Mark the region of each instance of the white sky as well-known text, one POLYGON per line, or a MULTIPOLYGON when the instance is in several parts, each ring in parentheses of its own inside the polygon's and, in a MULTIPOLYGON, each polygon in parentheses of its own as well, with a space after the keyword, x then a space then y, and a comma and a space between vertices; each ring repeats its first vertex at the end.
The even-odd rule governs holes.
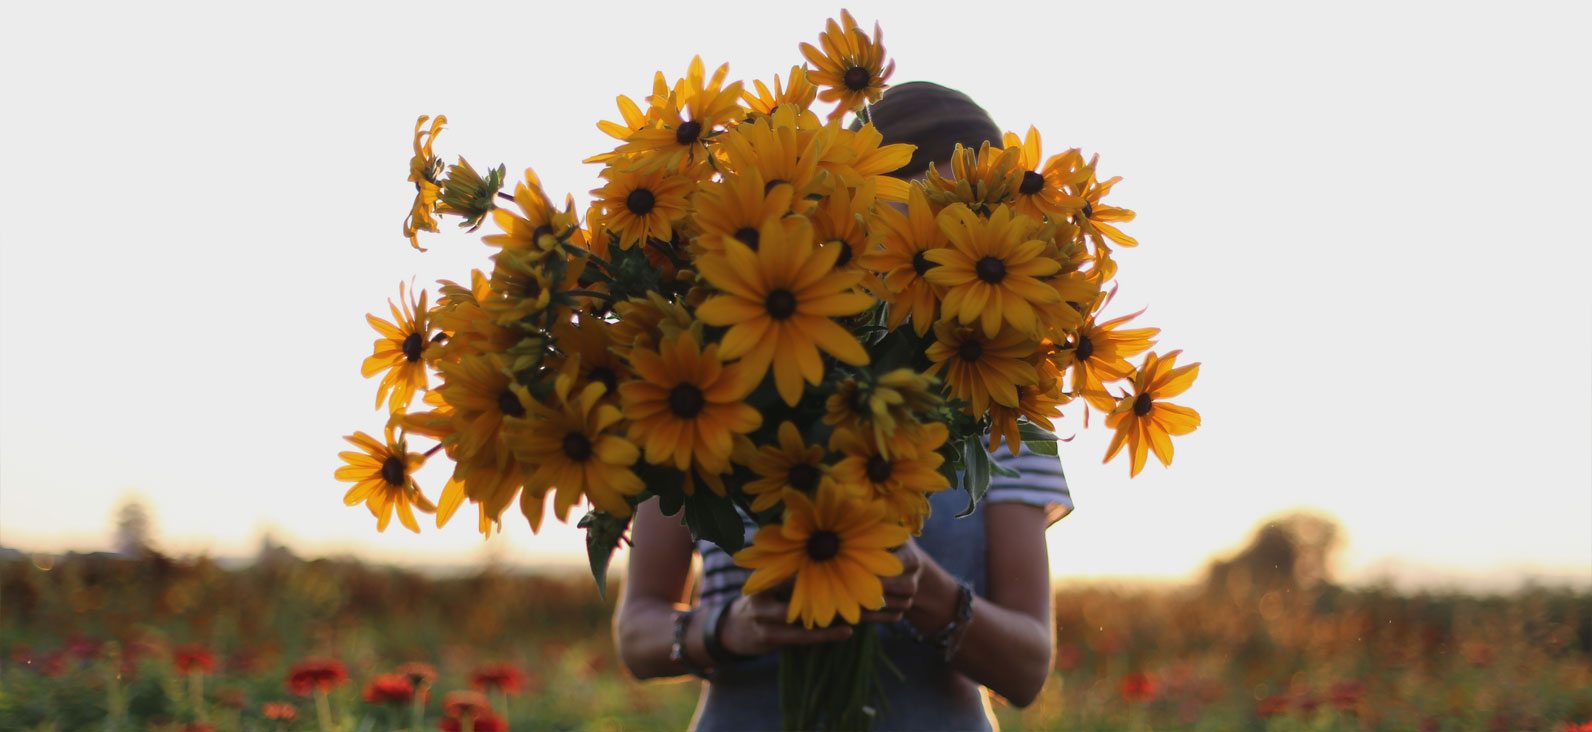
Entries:
MULTIPOLYGON (((1151 306, 1143 322, 1163 328, 1162 345, 1204 363, 1201 380, 1181 401, 1203 412, 1203 428, 1178 442, 1174 470, 1153 465, 1129 483, 1126 462, 1099 465, 1108 434, 1097 425, 1063 450, 1079 510, 1050 533, 1057 576, 1186 576, 1276 511, 1309 506, 1340 518, 1350 540, 1343 567, 1352 578, 1408 566, 1464 578, 1549 575, 1592 584, 1592 309, 1586 291, 1589 144, 1585 78, 1592 60, 1571 3, 1269 3, 1215 4, 849 5, 863 23, 882 22, 898 81, 929 79, 969 92, 1009 130, 1038 125, 1051 153, 1074 145, 1101 154, 1103 174, 1126 176, 1113 201, 1140 212, 1127 228, 1144 246, 1122 253, 1118 313, 1151 306)), ((422 112, 450 116, 437 151, 516 171, 535 166, 550 190, 586 199, 597 169, 578 160, 610 146, 593 123, 615 117, 614 95, 644 96, 655 68, 679 76, 694 53, 746 80, 783 75, 837 7, 603 4, 273 4, 11 3, 0 26, 0 131, 8 172, 0 178, 0 544, 34 550, 105 547, 113 506, 131 492, 152 502, 164 547, 246 554, 267 528, 307 553, 347 550, 404 561, 466 562, 488 551, 516 563, 567 561, 583 551, 572 528, 532 537, 521 521, 484 548, 467 520, 416 537, 395 527, 379 536, 367 511, 340 505, 345 485, 332 480, 343 433, 381 428, 359 365, 375 338, 362 315, 383 309, 401 279, 464 278, 488 253, 473 235, 446 233, 420 256, 401 237, 411 122, 422 112)), ((444 474, 439 463, 425 486, 435 495, 444 474)))

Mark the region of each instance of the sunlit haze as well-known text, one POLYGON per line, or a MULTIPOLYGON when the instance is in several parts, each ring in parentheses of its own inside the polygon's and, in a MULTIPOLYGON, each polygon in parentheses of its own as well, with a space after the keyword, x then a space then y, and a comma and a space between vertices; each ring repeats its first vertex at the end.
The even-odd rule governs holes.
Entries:
MULTIPOLYGON (((1163 329, 1158 347, 1204 365, 1184 403, 1202 412, 1203 427, 1177 442, 1172 470, 1153 463, 1130 482, 1126 460, 1100 464, 1110 433, 1069 406, 1061 451, 1078 509, 1049 532, 1052 569, 1058 578, 1191 578, 1212 555, 1236 549, 1260 520, 1297 507, 1332 515, 1347 534, 1339 574, 1354 581, 1592 583, 1592 309, 1586 293, 1589 142, 1584 76, 1592 61, 1580 25, 1551 16, 1552 4, 995 4, 852 3, 859 21, 881 23, 897 81, 929 79, 970 93, 1008 130, 1040 129, 1048 153, 1082 146, 1118 184, 1113 201, 1140 214, 1124 228, 1143 244, 1122 252, 1116 315, 1149 307, 1141 322, 1163 329)), ((695 53, 746 81, 784 76, 837 8, 775 3, 720 13, 665 4, 161 4, 17 3, 0 33, 7 169, 0 190, 0 545, 30 551, 108 549, 114 508, 131 495, 149 504, 162 550, 247 557, 267 532, 303 555, 349 552, 378 561, 459 566, 489 557, 520 566, 582 562, 581 533, 557 524, 537 536, 511 511, 502 536, 482 544, 467 506, 448 528, 378 533, 367 510, 341 504, 346 485, 332 480, 345 433, 380 431, 385 415, 372 409, 376 384, 358 373, 376 335, 364 321, 412 277, 422 286, 487 266, 488 248, 448 222, 420 255, 399 234, 414 192, 406 177, 414 118, 444 112, 451 122, 436 145, 443 158, 538 171, 550 193, 573 192, 582 211, 598 169, 579 160, 612 146, 594 122, 616 118, 615 95, 645 96, 655 69, 678 77, 695 53)), ((448 471, 439 458, 420 477, 435 497, 448 471)))

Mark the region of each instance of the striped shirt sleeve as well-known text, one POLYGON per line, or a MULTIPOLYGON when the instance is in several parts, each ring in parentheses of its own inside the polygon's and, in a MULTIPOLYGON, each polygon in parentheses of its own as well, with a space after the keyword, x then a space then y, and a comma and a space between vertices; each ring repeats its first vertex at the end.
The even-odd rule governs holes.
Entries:
POLYGON ((1059 457, 1041 455, 1020 447, 1020 453, 1014 455, 1007 445, 1003 445, 991 455, 995 462, 1019 473, 1019 477, 992 476, 984 501, 1022 503, 1041 507, 1045 512, 1048 527, 1072 512, 1074 506, 1059 457))

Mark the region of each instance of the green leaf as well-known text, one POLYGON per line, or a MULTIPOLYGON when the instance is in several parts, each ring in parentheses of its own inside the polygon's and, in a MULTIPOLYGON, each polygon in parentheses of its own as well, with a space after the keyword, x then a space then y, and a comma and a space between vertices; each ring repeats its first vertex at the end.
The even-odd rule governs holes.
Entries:
POLYGON ((969 504, 963 511, 957 514, 956 518, 963 518, 973 514, 977 504, 987 492, 991 478, 991 469, 992 465, 989 454, 980 440, 975 438, 965 439, 963 446, 963 461, 966 466, 963 476, 962 486, 969 494, 969 504))
POLYGON ((745 526, 731 499, 714 494, 704 486, 699 486, 694 494, 685 498, 683 520, 694 540, 708 540, 731 554, 741 549, 744 543, 745 526))
POLYGON ((870 351, 873 373, 882 374, 887 373, 893 369, 912 366, 914 359, 922 350, 922 345, 913 331, 909 328, 901 328, 892 332, 872 347, 870 351))
POLYGON ((1059 440, 1058 436, 1053 433, 1025 420, 1018 423, 1018 430, 1021 441, 1025 443, 1034 442, 1049 442, 1053 443, 1059 440))
POLYGON ((583 516, 576 527, 585 529, 587 533, 586 540, 589 563, 601 597, 606 601, 606 574, 614 551, 622 539, 630 523, 630 518, 621 519, 600 511, 592 511, 583 516))
POLYGON ((1038 441, 1025 441, 1022 443, 1028 452, 1035 454, 1055 457, 1059 457, 1058 442, 1053 440, 1040 440, 1038 441))

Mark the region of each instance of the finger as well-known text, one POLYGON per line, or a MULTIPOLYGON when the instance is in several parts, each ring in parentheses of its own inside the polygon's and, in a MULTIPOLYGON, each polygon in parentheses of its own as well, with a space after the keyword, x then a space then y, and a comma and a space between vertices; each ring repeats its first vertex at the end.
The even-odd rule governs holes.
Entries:
POLYGON ((899 576, 883 580, 882 584, 883 594, 887 596, 899 596, 910 597, 915 595, 918 583, 914 577, 899 576))
POLYGON ((760 624, 785 624, 788 612, 787 607, 784 603, 761 603, 753 606, 752 611, 753 618, 760 624))

